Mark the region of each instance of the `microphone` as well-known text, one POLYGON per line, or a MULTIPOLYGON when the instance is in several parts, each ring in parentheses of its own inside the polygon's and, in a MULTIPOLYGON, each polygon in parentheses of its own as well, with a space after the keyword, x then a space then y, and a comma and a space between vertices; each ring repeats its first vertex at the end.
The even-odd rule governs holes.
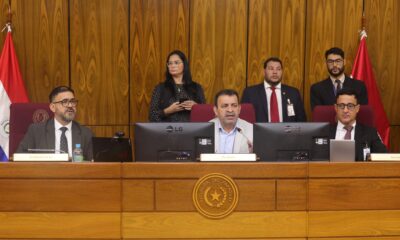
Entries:
POLYGON ((126 134, 122 131, 119 131, 115 132, 113 137, 112 138, 113 141, 117 141, 120 142, 125 135, 126 134))
POLYGON ((27 150, 27 152, 32 153, 68 153, 64 151, 60 149, 61 150, 53 149, 47 149, 33 148, 29 148, 25 150, 27 150))
POLYGON ((250 139, 244 134, 243 130, 239 127, 237 127, 238 132, 247 140, 248 148, 249 148, 249 152, 252 153, 253 151, 253 144, 251 140, 250 142, 250 139))

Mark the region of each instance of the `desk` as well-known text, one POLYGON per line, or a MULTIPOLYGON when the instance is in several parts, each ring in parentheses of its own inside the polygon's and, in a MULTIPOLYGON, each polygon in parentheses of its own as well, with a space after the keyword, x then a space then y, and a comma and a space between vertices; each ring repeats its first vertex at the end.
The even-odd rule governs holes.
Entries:
POLYGON ((370 239, 392 240, 400 238, 400 163, 258 163, 39 163, 0 163, 0 239, 20 238, 29 239, 180 239, 293 239, 333 240, 370 239), (216 220, 206 218, 199 214, 193 204, 192 195, 193 188, 198 179, 209 173, 222 173, 232 178, 238 187, 239 195, 238 205, 232 214, 222 219, 216 220))

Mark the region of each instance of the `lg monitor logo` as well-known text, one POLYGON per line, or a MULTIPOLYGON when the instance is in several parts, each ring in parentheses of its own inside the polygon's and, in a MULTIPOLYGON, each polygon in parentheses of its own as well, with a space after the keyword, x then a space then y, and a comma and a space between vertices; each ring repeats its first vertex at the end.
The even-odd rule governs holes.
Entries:
POLYGON ((179 132, 183 132, 183 127, 179 126, 179 127, 168 126, 166 129, 167 134, 168 133, 179 132))

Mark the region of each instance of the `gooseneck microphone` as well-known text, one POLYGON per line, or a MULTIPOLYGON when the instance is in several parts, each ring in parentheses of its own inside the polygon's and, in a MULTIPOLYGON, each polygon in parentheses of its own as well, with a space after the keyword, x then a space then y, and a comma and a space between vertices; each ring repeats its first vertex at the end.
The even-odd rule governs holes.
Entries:
POLYGON ((250 139, 246 136, 241 128, 237 127, 238 132, 247 140, 248 148, 249 148, 249 152, 252 153, 253 151, 253 144, 251 140, 250 142, 250 139))

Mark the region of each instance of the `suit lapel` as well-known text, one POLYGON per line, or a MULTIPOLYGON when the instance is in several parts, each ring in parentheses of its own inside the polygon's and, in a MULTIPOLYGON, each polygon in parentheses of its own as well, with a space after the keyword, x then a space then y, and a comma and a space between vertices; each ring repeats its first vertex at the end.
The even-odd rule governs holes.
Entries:
POLYGON ((336 137, 337 123, 335 124, 331 124, 330 127, 330 137, 331 139, 335 139, 336 137))
POLYGON ((55 149, 55 126, 54 119, 50 119, 46 124, 46 135, 45 140, 46 142, 44 146, 48 146, 45 148, 51 149, 55 149))
POLYGON ((325 87, 323 88, 326 92, 325 91, 326 97, 327 95, 330 100, 331 98, 331 102, 335 102, 336 98, 334 90, 334 86, 331 79, 328 77, 325 81, 325 87))
MULTIPOLYGON (((78 144, 82 144, 81 141, 81 132, 80 127, 74 120, 72 123, 72 149, 76 148, 75 147, 75 144, 80 143, 78 144)), ((84 148, 84 146, 80 146, 83 148, 84 148)))
MULTIPOLYGON (((282 121, 284 122, 289 121, 287 113, 287 102, 288 96, 287 87, 285 85, 281 84, 281 92, 282 108, 282 121)), ((292 104, 294 103, 292 102, 291 102, 292 104)))
POLYGON ((259 101, 261 101, 262 109, 263 109, 266 120, 267 123, 269 121, 268 110, 268 101, 265 88, 264 85, 264 81, 263 83, 259 85, 258 89, 258 93, 260 97, 259 101))

